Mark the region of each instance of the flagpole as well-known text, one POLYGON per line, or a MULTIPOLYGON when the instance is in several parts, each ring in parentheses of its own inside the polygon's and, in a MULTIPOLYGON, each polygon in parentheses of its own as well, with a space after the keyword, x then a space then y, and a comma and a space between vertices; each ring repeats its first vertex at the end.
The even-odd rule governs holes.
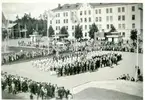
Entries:
POLYGON ((49 37, 48 26, 49 28, 48 23, 49 23, 48 20, 49 20, 48 16, 48 12, 46 13, 47 17, 47 25, 46 23, 47 27, 47 32, 48 44, 48 55, 49 53, 49 37))
POLYGON ((6 36, 8 36, 7 40, 6 44, 7 42, 6 48, 6 52, 8 50, 9 38, 9 31, 8 27, 9 23, 9 19, 8 21, 7 29, 8 35, 6 36))

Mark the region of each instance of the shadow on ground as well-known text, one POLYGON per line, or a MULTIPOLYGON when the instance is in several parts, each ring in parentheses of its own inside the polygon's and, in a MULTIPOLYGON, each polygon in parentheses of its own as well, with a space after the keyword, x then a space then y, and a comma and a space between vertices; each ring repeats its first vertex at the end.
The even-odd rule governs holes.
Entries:
POLYGON ((125 93, 115 91, 111 90, 104 89, 98 88, 88 88, 74 95, 74 100, 143 100, 143 98, 141 97, 136 96, 127 94, 125 93))

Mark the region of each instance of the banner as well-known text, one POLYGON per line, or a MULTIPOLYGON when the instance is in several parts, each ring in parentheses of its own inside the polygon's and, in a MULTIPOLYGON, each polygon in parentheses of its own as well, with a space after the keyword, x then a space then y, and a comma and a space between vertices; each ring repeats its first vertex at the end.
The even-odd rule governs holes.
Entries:
POLYGON ((72 23, 80 23, 80 21, 78 17, 76 12, 72 12, 71 10, 71 19, 72 23))

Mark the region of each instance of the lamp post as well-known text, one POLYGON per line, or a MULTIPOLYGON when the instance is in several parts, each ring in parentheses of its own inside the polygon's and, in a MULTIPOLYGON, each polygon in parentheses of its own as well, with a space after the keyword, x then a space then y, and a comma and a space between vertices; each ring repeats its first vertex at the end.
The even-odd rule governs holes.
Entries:
MULTIPOLYGON (((142 14, 143 8, 142 10, 142 5, 139 5, 138 9, 140 12, 140 24, 141 22, 140 28, 142 25, 142 14)), ((138 51, 139 47, 138 46, 139 45, 138 42, 138 37, 140 34, 141 33, 137 33, 137 65, 138 67, 138 54, 139 56, 138 51)), ((136 31, 137 31, 137 30, 136 29, 136 31)))

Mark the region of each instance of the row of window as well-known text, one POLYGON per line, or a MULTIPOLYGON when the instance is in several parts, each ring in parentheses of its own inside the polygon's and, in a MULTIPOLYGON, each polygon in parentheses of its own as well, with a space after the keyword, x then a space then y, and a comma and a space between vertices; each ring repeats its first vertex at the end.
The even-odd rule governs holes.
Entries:
MULTIPOLYGON (((125 15, 119 15, 118 17, 118 21, 125 21, 125 15)), ((113 21, 113 16, 106 16, 106 21, 108 22, 109 21, 113 21)), ((102 17, 96 17, 96 22, 101 22, 102 21, 102 17)), ((63 21, 64 23, 68 23, 68 19, 64 19, 63 21)), ((60 24, 60 20, 56 20, 56 24, 60 24)), ((132 15, 132 20, 135 20, 135 15, 132 15)), ((88 20, 88 22, 91 22, 91 17, 89 17, 88 20)), ((84 18, 84 22, 87 22, 87 18, 84 18)), ((83 18, 80 18, 80 21, 83 22, 83 18)), ((50 21, 50 24, 52 24, 52 21, 50 21)))
MULTIPOLYGON (((64 12, 63 15, 65 17, 69 16, 68 15, 68 12, 64 12)), ((57 12, 56 17, 60 17, 60 13, 58 13, 57 12)))
MULTIPOLYGON (((125 29, 126 28, 125 24, 118 24, 118 29, 125 29)), ((92 25, 84 25, 84 30, 87 30, 89 28, 90 30, 91 26, 92 25)), ((111 28, 111 24, 107 24, 106 26, 108 30, 109 29, 111 28)), ((100 30, 102 27, 102 25, 101 24, 97 24, 97 26, 100 30)), ((135 23, 132 23, 132 28, 135 29, 135 23)), ((60 26, 56 26, 56 30, 60 30, 60 26)), ((72 30, 75 30, 75 26, 76 28, 75 24, 73 27, 72 25, 72 30)), ((65 27, 68 31, 68 26, 66 26, 65 27)), ((83 30, 83 26, 81 25, 82 30, 83 30)))
POLYGON ((118 12, 120 13, 121 12, 125 12, 125 7, 118 7, 118 12))
POLYGON ((123 16, 119 15, 118 17, 118 21, 122 21, 120 20, 125 21, 125 15, 121 15, 123 16))
POLYGON ((102 17, 96 17, 96 22, 101 22, 102 21, 102 17))
MULTIPOLYGON (((91 17, 89 17, 88 20, 88 22, 91 22, 91 17)), ((84 22, 87 22, 87 18, 84 18, 84 22)), ((83 18, 80 18, 80 21, 83 22, 83 18)))
POLYGON ((64 23, 68 23, 68 19, 64 19, 63 21, 64 23))
MULTIPOLYGON (((120 13, 121 12, 125 12, 125 7, 118 7, 118 12, 120 13)), ((111 8, 106 8, 106 13, 113 13, 113 9, 111 8)), ((97 14, 101 14, 101 9, 96 9, 95 12, 97 14)), ((63 15, 65 17, 69 16, 68 15, 68 12, 64 12, 63 15)), ((135 10, 135 6, 132 6, 131 8, 134 13, 135 10)), ((60 13, 58 13, 57 12, 56 17, 60 17, 60 13)), ((91 15, 91 10, 88 10, 88 14, 91 15)), ((80 15, 83 15, 83 11, 80 11, 80 15)), ((84 15, 87 15, 87 11, 84 11, 84 15)))
MULTIPOLYGON (((60 30, 60 26, 56 26, 56 30, 60 30)), ((67 29, 65 30, 68 30, 68 26, 63 26, 67 29)))
POLYGON ((112 13, 112 11, 113 13, 112 8, 107 8, 106 11, 106 13, 112 13))
POLYGON ((106 21, 108 22, 109 21, 113 21, 113 16, 106 16, 106 21))
MULTIPOLYGON (((88 10, 88 14, 91 15, 91 10, 88 10)), ((80 11, 80 15, 83 15, 83 11, 80 11)), ((84 11, 84 15, 87 15, 87 11, 84 11)))
POLYGON ((56 20, 56 24, 60 24, 60 20, 56 20))
POLYGON ((97 9, 95 10, 96 14, 101 14, 101 9, 97 9))
POLYGON ((125 24, 118 24, 118 29, 125 29, 125 24))

